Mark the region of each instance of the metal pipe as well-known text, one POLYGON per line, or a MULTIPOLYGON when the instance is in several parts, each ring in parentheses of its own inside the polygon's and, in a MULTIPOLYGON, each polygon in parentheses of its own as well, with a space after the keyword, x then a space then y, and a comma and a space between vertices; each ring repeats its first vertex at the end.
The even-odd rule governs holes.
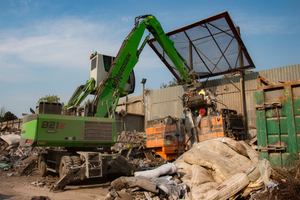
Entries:
MULTIPOLYGON (((241 87, 240 85, 241 91, 241 107, 242 113, 244 117, 244 133, 246 138, 242 138, 245 139, 247 138, 247 132, 248 128, 247 121, 247 116, 246 103, 245 90, 244 71, 243 69, 240 74, 241 76, 240 81, 241 87)), ((238 43, 239 53, 239 60, 240 68, 242 68, 244 66, 243 57, 242 49, 240 45, 240 43, 238 43)), ((240 29, 237 25, 237 32, 241 38, 240 29)))

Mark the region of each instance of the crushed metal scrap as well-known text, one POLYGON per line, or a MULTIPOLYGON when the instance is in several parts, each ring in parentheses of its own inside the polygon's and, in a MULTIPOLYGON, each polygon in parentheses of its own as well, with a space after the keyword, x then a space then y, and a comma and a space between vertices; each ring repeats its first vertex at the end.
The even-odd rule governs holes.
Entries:
POLYGON ((127 131, 122 131, 118 136, 117 142, 112 148, 113 151, 127 158, 131 163, 132 164, 143 169, 149 169, 149 168, 164 164, 166 161, 165 159, 159 156, 156 152, 149 148, 147 148, 147 135, 145 132, 127 131))

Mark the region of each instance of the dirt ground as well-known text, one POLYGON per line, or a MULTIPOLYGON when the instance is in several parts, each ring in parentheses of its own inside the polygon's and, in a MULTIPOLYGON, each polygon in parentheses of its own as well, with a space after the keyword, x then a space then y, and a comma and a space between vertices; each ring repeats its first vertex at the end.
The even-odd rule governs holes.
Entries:
POLYGON ((49 192, 49 188, 51 184, 55 183, 59 178, 54 175, 52 176, 50 175, 46 177, 40 177, 38 173, 28 176, 20 176, 16 174, 9 176, 12 173, 9 171, 4 171, 0 170, 0 200, 30 200, 34 197, 44 196, 49 198, 51 200, 104 200, 107 194, 110 184, 110 180, 107 178, 101 178, 86 180, 80 182, 76 184, 68 185, 65 188, 63 192, 55 193, 49 192))

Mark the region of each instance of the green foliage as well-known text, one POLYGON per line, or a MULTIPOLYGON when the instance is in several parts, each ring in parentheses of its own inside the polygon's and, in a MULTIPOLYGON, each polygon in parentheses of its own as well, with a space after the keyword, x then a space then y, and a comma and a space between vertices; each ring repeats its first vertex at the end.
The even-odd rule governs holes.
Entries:
POLYGON ((4 114, 3 119, 3 121, 10 121, 11 120, 18 119, 14 114, 9 111, 8 111, 4 114))
POLYGON ((46 102, 54 102, 59 103, 60 99, 57 95, 47 95, 44 97, 39 99, 38 102, 39 103, 43 101, 46 102))
POLYGON ((85 103, 90 103, 94 101, 90 99, 86 99, 88 100, 84 102, 83 105, 87 104, 85 103))
POLYGON ((161 83, 160 89, 167 88, 169 87, 178 86, 178 84, 177 80, 173 77, 173 80, 168 82, 170 83, 169 84, 161 83))
POLYGON ((11 120, 18 119, 14 114, 9 111, 6 112, 6 110, 4 106, 2 106, 0 110, 0 122, 10 121, 11 120))

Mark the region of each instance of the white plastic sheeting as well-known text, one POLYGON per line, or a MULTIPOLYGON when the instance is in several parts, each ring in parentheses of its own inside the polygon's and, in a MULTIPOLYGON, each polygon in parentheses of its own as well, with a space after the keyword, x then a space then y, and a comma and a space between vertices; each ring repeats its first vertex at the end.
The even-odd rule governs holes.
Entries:
POLYGON ((19 145, 20 139, 20 135, 16 134, 9 134, 7 135, 1 135, 0 138, 4 141, 10 146, 13 147, 17 147, 19 145))
POLYGON ((148 178, 157 178, 162 175, 170 175, 176 173, 178 170, 178 165, 173 163, 167 163, 155 169, 146 171, 135 172, 134 175, 135 177, 140 176, 142 176, 148 178))

